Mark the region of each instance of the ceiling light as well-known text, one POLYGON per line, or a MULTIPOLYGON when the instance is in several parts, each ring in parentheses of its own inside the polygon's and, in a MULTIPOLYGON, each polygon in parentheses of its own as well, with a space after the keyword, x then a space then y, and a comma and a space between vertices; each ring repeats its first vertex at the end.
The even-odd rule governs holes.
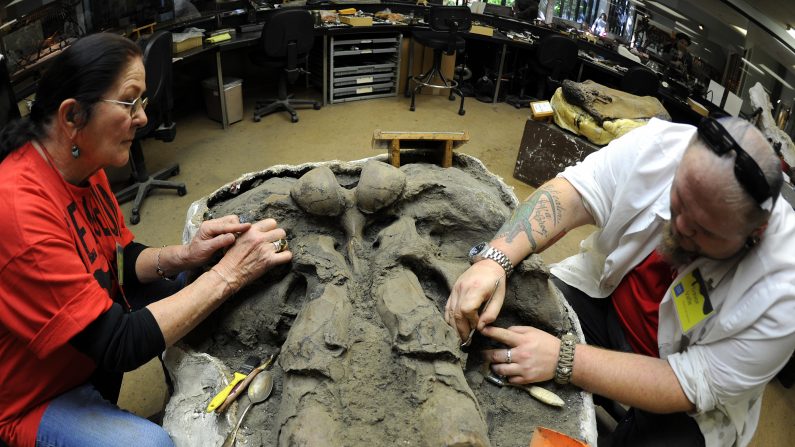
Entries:
POLYGON ((682 20, 689 20, 688 18, 680 14, 676 11, 656 1, 648 1, 648 5, 649 4, 657 8, 670 15, 682 20))
POLYGON ((783 79, 776 73, 774 72, 764 64, 759 64, 760 67, 765 71, 772 77, 778 81, 783 85, 791 90, 795 90, 795 88, 783 79))
POLYGON ((703 32, 704 28, 703 24, 699 24, 698 27, 701 32, 702 30, 703 32))
POLYGON ((691 35, 695 35, 699 33, 697 32, 678 21, 675 22, 675 27, 677 27, 681 30, 687 31, 691 33, 691 35))
POLYGON ((747 34, 747 29, 739 27, 740 26, 735 25, 731 25, 732 29, 733 28, 744 36, 748 35, 747 34))
POLYGON ((741 58, 741 59, 744 63, 758 72, 759 74, 764 75, 765 75, 765 72, 764 72, 758 67, 746 59, 745 58, 741 58))
POLYGON ((795 38, 795 29, 794 29, 789 25, 788 24, 786 28, 788 33, 791 37, 795 38))

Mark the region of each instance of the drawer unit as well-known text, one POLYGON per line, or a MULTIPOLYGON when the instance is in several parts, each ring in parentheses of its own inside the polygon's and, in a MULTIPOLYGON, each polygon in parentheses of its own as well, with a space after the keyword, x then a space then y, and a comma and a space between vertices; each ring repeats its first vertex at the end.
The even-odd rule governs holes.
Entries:
POLYGON ((396 96, 399 76, 401 33, 380 35, 374 38, 372 34, 352 35, 331 38, 329 46, 329 76, 328 101, 334 103, 390 96, 396 96))

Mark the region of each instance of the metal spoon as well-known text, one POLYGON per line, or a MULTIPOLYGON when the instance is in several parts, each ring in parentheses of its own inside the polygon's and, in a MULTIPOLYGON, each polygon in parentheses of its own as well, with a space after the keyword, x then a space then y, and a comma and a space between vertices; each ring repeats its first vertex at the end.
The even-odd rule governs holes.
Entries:
POLYGON ((229 433, 222 447, 232 447, 235 442, 237 432, 248 411, 253 405, 265 401, 270 395, 273 388, 273 376, 271 371, 266 370, 259 373, 252 381, 248 388, 247 394, 250 402, 245 408, 233 430, 229 433))

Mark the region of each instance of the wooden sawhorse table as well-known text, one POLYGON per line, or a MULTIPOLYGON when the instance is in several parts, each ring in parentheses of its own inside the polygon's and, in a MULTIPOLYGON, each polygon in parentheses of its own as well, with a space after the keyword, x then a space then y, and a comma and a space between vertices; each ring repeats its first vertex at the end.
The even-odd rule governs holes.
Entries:
POLYGON ((440 166, 447 168, 452 166, 452 151, 470 140, 468 131, 442 132, 387 131, 376 130, 373 135, 372 144, 373 149, 388 149, 389 163, 396 167, 400 167, 400 148, 407 149, 443 150, 440 166))

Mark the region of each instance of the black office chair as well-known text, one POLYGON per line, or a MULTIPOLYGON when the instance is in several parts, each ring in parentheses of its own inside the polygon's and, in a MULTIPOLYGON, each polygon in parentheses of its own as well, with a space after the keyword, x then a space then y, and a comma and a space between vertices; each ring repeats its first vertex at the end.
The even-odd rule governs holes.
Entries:
POLYGON ((21 117, 11 81, 7 65, 7 59, 4 55, 0 54, 0 129, 10 122, 21 117))
POLYGON ((645 67, 639 66, 634 66, 626 72, 621 81, 620 86, 620 90, 638 96, 650 96, 656 94, 660 85, 660 80, 657 74, 653 71, 645 67))
POLYGON ((141 142, 144 138, 151 137, 166 142, 173 141, 177 132, 171 114, 173 107, 172 72, 172 40, 171 33, 166 31, 158 31, 142 43, 143 47, 143 60, 145 68, 148 104, 146 111, 148 120, 147 125, 137 130, 130 151, 130 164, 132 171, 133 184, 116 193, 117 202, 122 203, 135 198, 129 219, 131 224, 137 224, 140 220, 139 212, 143 201, 154 188, 175 189, 180 196, 184 196, 187 192, 185 184, 164 180, 179 173, 179 167, 176 163, 151 175, 147 172, 141 142))
POLYGON ((541 99, 549 99, 556 88, 560 86, 562 80, 570 78, 572 72, 578 61, 578 46, 574 40, 558 34, 550 34, 542 38, 536 51, 536 64, 533 69, 538 77, 536 98, 541 99))
POLYGON ((255 108, 253 119, 257 123, 264 116, 277 111, 287 111, 291 116, 291 121, 295 124, 299 119, 294 106, 306 106, 310 105, 316 110, 320 109, 322 104, 318 101, 301 99, 292 99, 292 95, 287 96, 287 84, 293 84, 301 73, 307 73, 300 65, 305 65, 309 53, 314 43, 314 21, 309 11, 297 9, 282 9, 272 14, 263 27, 260 42, 261 51, 255 55, 254 62, 262 66, 280 68, 277 98, 257 102, 255 108))
POLYGON ((465 50, 465 39, 457 33, 461 31, 468 31, 471 27, 471 12, 468 6, 432 6, 429 15, 430 30, 422 30, 414 31, 413 38, 416 42, 433 49, 434 58, 432 67, 425 73, 414 77, 409 77, 418 85, 412 90, 410 110, 415 111, 415 96, 424 87, 429 87, 450 90, 449 100, 454 100, 454 94, 458 94, 461 98, 459 115, 464 115, 464 95, 458 86, 459 82, 455 80, 449 80, 442 74, 441 69, 442 54, 454 55, 465 50), (440 83, 433 83, 437 78, 440 83))

